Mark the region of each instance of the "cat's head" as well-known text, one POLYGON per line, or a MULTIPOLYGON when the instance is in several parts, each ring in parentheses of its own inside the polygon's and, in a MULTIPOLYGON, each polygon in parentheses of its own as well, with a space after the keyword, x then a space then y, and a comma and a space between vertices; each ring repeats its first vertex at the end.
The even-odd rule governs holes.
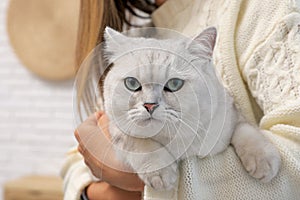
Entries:
POLYGON ((205 108, 205 102, 199 102, 199 97, 208 95, 205 76, 213 76, 211 57, 216 39, 216 28, 208 28, 198 35, 192 40, 188 39, 178 38, 160 40, 152 38, 134 37, 128 37, 110 28, 106 28, 105 35, 105 47, 104 52, 107 59, 112 66, 104 81, 104 108, 112 123, 114 123, 125 133, 137 137, 151 137, 160 132, 160 130, 189 119, 192 117, 196 118, 200 111, 199 103, 205 108))

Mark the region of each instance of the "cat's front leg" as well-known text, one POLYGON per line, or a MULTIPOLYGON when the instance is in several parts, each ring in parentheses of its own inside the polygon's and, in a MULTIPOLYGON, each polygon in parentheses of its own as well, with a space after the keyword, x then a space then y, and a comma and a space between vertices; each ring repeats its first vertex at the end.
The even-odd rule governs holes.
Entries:
POLYGON ((140 155, 135 155, 133 154, 128 157, 128 161, 132 168, 138 173, 139 177, 143 180, 145 184, 157 190, 169 190, 174 188, 178 176, 177 173, 177 168, 178 168, 176 160, 162 145, 152 140, 150 142, 149 140, 143 143, 142 142, 136 143, 142 146, 138 147, 143 153, 140 155))
POLYGON ((150 172, 144 173, 140 173, 138 174, 140 178, 144 181, 145 184, 153 188, 153 189, 162 191, 163 190, 170 190, 174 188, 176 183, 177 177, 177 163, 172 163, 172 164, 166 167, 150 172))
POLYGON ((276 176, 279 170, 281 162, 280 155, 278 151, 274 145, 267 139, 259 129, 245 122, 240 122, 237 126, 234 132, 231 143, 234 147, 236 152, 245 168, 250 175, 264 182, 268 182, 276 176))

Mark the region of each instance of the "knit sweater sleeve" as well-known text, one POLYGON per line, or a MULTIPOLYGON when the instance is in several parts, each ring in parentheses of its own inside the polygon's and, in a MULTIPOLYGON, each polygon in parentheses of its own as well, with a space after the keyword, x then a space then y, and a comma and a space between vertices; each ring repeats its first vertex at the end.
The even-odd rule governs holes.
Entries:
POLYGON ((61 175, 64 179, 63 183, 64 189, 64 199, 67 200, 79 200, 81 194, 85 187, 86 187, 93 181, 93 177, 89 169, 85 164, 82 157, 79 153, 76 148, 72 148, 68 153, 66 161, 61 171, 61 175))
MULTIPOLYGON (((299 119, 300 113, 300 52, 300 18, 299 7, 290 3, 286 3, 286 11, 282 12, 282 17, 278 18, 272 25, 271 23, 265 32, 261 31, 260 37, 254 33, 252 37, 247 39, 258 41, 253 43, 252 47, 245 47, 243 51, 238 49, 243 45, 237 45, 237 52, 240 52, 239 65, 243 78, 246 82, 251 93, 262 110, 264 115, 260 123, 261 128, 275 131, 280 127, 281 131, 284 126, 289 126, 300 127, 300 123, 299 119)), ((266 22, 257 22, 257 29, 262 29, 266 22)), ((237 40, 241 41, 244 36, 237 33, 237 40)))

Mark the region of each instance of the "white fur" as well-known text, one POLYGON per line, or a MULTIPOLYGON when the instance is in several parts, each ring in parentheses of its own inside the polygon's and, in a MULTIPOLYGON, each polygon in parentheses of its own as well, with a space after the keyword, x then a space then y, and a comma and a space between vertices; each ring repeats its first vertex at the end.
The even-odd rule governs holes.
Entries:
POLYGON ((190 156, 204 157, 222 152, 230 143, 232 137, 232 142, 245 167, 253 177, 266 181, 270 180, 277 174, 280 164, 280 158, 276 149, 262 135, 260 131, 239 118, 233 100, 217 79, 211 60, 212 53, 216 38, 216 31, 213 27, 206 30, 196 37, 192 42, 184 39, 176 39, 163 40, 127 37, 107 27, 105 36, 106 40, 106 47, 105 51, 108 61, 115 64, 107 75, 104 84, 104 108, 110 119, 110 130, 117 154, 120 160, 126 163, 135 170, 146 184, 158 190, 171 189, 175 184, 177 177, 177 161, 190 156), (172 93, 164 91, 164 85, 170 78, 179 78, 185 81, 183 87, 176 92, 172 93), (142 85, 142 90, 137 92, 129 91, 124 85, 125 77, 136 77, 142 85), (143 106, 144 102, 156 102, 160 105, 151 116, 143 106))

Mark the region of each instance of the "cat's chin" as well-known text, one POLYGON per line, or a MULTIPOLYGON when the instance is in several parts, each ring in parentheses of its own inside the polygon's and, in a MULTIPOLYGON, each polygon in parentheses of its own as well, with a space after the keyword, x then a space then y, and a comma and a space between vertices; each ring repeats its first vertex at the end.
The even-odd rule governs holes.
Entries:
POLYGON ((160 120, 153 118, 149 118, 140 120, 134 122, 135 125, 131 129, 130 133, 124 133, 132 137, 141 138, 150 138, 160 133, 163 127, 164 127, 164 123, 160 120))
POLYGON ((158 123, 162 123, 161 121, 152 117, 148 117, 150 118, 143 119, 136 122, 136 125, 142 127, 146 127, 150 126, 155 125, 158 123))

